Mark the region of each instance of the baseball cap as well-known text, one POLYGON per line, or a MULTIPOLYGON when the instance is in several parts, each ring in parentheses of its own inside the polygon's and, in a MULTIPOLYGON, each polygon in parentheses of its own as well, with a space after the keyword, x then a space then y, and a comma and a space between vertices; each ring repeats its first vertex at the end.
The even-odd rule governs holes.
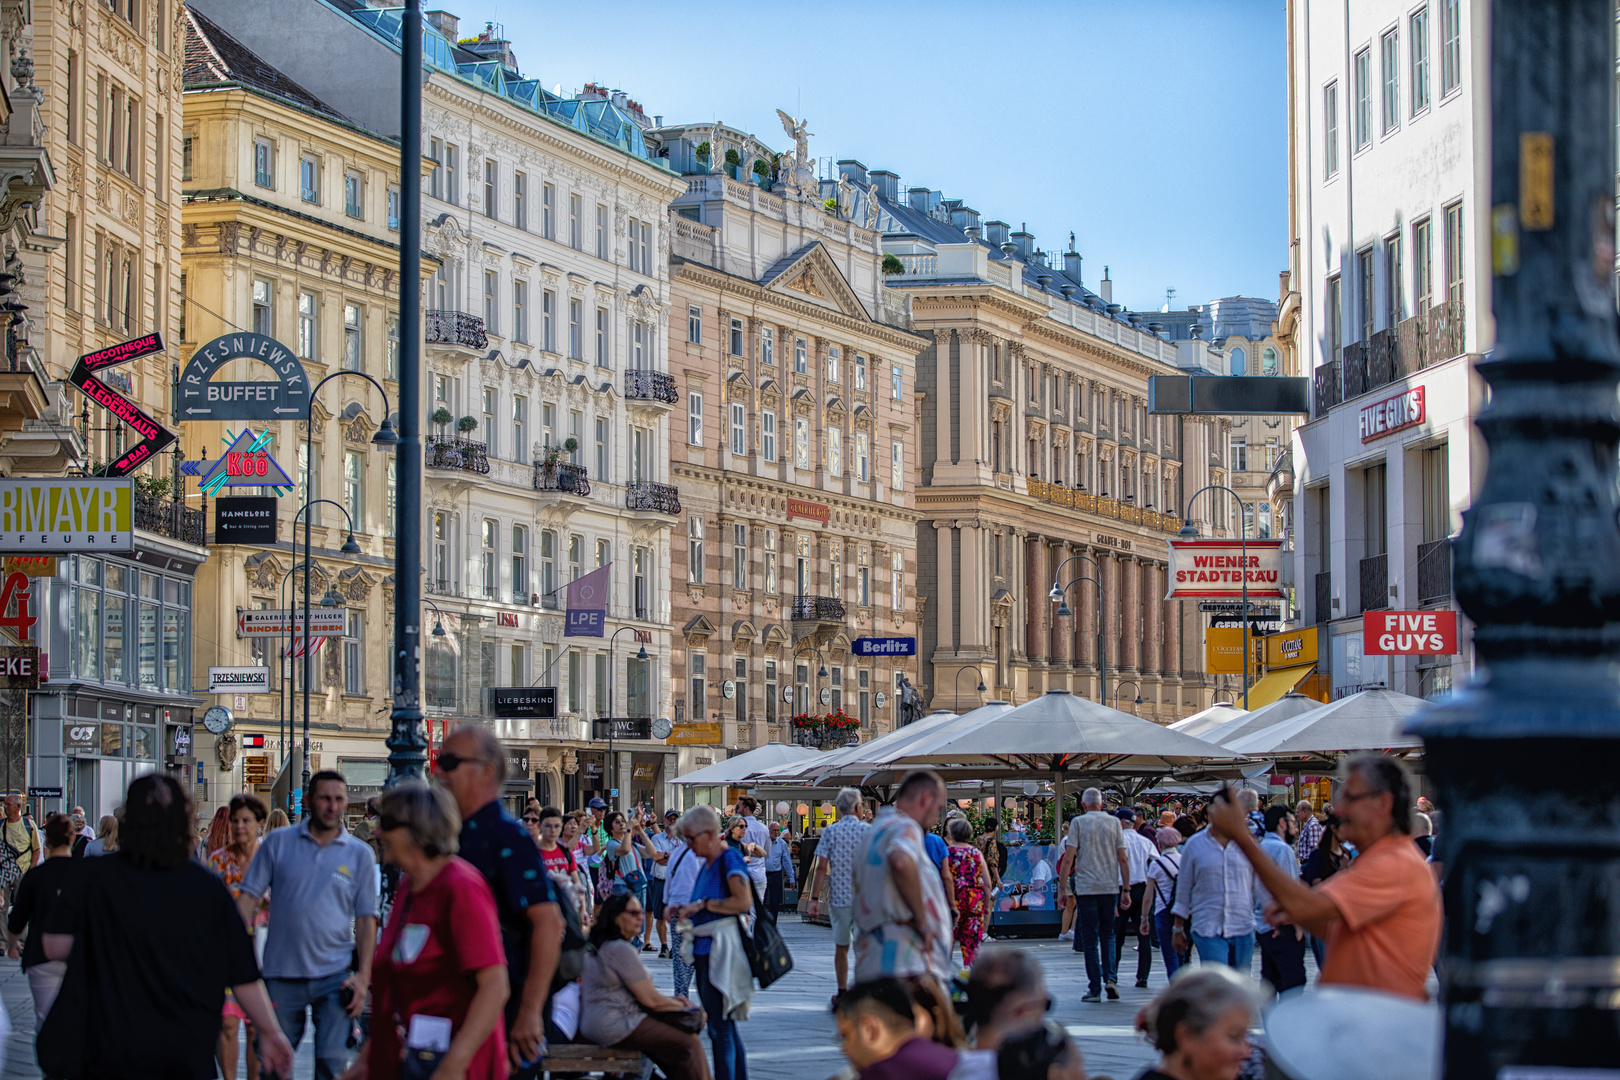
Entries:
POLYGON ((590 800, 588 804, 588 809, 607 809, 607 803, 599 797, 595 797, 590 800))
POLYGON ((1116 811, 1116 817, 1122 821, 1135 821, 1135 814, 1134 810, 1128 807, 1122 807, 1116 811))
POLYGON ((673 809, 670 809, 665 812, 664 817, 665 821, 678 819, 680 815, 679 812, 673 809))

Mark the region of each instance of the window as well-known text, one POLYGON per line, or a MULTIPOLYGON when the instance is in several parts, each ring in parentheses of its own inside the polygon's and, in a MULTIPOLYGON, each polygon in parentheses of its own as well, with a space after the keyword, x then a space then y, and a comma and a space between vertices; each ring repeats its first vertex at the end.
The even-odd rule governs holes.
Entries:
POLYGON ((1459 301, 1463 300, 1464 276, 1464 224, 1461 202, 1445 207, 1445 245, 1446 293, 1447 301, 1459 301))
POLYGON ((555 239, 555 190, 554 185, 547 183, 542 183, 542 214, 541 231, 543 236, 548 239, 555 239))
MULTIPOLYGON (((525 685, 528 680, 528 665, 527 646, 520 644, 512 644, 509 648, 509 675, 513 685, 525 685)), ((551 651, 548 647, 546 653, 548 657, 551 651)))
POLYGON ((542 347, 546 352, 556 352, 556 294, 551 290, 542 290, 542 347))
POLYGON ((899 365, 891 365, 891 396, 894 401, 903 401, 903 371, 899 365))
POLYGON ((542 607, 554 609, 559 606, 558 587, 556 572, 557 538, 555 531, 543 530, 540 534, 540 573, 539 590, 542 607))
POLYGON ((808 469, 810 465, 810 435, 808 419, 800 417, 794 419, 795 429, 795 467, 801 469, 808 469))
POLYGON ((748 565, 747 526, 742 524, 733 524, 733 551, 732 555, 733 589, 745 591, 748 587, 748 565))
POLYGON ((572 650, 568 654, 568 674, 567 711, 577 714, 581 712, 583 707, 583 654, 572 650))
POLYGON ((841 349, 836 346, 830 346, 827 353, 826 370, 826 379, 828 383, 836 383, 840 382, 841 364, 841 349))
POLYGON ((640 371, 649 370, 649 362, 652 339, 652 329, 644 322, 636 321, 631 324, 631 368, 640 371))
POLYGON ((364 640, 363 636, 364 616, 357 612, 351 612, 348 617, 348 625, 347 634, 342 643, 343 651, 343 665, 344 693, 350 695, 362 695, 365 688, 363 670, 364 640))
POLYGON ((903 461, 903 442, 894 439, 891 443, 891 471, 890 486, 893 491, 903 491, 904 466, 903 461))
POLYGON ((857 354, 855 362, 855 381, 854 390, 859 391, 865 391, 867 387, 867 356, 857 354))
POLYGON ((777 418, 775 412, 767 411, 762 414, 762 452, 765 462, 776 462, 776 428, 777 418))
POLYGON ((1381 116, 1382 130, 1386 134, 1398 127, 1400 122, 1399 83, 1399 54, 1398 29, 1391 29, 1381 37, 1382 112, 1381 116))
POLYGON ((390 315, 388 321, 388 332, 386 368, 385 377, 391 380, 398 380, 399 376, 400 343, 399 324, 399 319, 397 315, 390 315))
POLYGON ((861 607, 867 607, 871 606, 870 591, 870 569, 869 565, 870 551, 868 546, 862 545, 858 550, 856 604, 861 607))
POLYGON ((599 202, 596 206, 596 231, 595 252, 597 258, 604 260, 609 259, 609 225, 608 208, 599 202))
POLYGON ((766 327, 760 330, 760 359, 762 364, 774 367, 774 328, 766 327))
POLYGON ((1432 224, 1428 217, 1413 223, 1411 241, 1413 257, 1414 311, 1419 314, 1426 313, 1432 301, 1432 224))
POLYGON ((271 142, 267 139, 260 138, 254 140, 253 147, 254 178, 257 186, 269 189, 274 189, 273 170, 273 150, 271 142))
POLYGON ((731 355, 739 357, 744 356, 744 329, 742 319, 732 318, 729 322, 729 351, 731 355))
POLYGON ((274 337, 272 286, 270 282, 260 279, 254 279, 252 286, 252 328, 254 333, 274 337))
POLYGON ((486 159, 484 163, 483 194, 483 207, 485 216, 492 219, 498 219, 497 205, 498 189, 498 165, 493 159, 486 159))
POLYGON ((1323 105, 1324 111, 1324 178, 1330 179, 1338 173, 1339 121, 1338 112, 1338 89, 1336 81, 1328 83, 1324 89, 1323 105))
POLYGON ((512 599, 514 603, 527 603, 530 599, 527 556, 527 529, 519 524, 512 527, 511 544, 511 577, 512 599))
POLYGON ((1242 437, 1232 437, 1230 458, 1231 468, 1234 472, 1244 472, 1248 470, 1248 458, 1246 438, 1242 437))
MULTIPOLYGON (((64 110, 67 136, 70 142, 79 145, 82 139, 78 114, 80 93, 79 87, 81 68, 78 52, 70 49, 67 58, 64 110)), ((188 135, 183 141, 182 159, 183 165, 183 180, 191 180, 191 139, 188 135)))
POLYGON ((527 215, 527 175, 523 172, 514 172, 513 194, 514 224, 519 230, 527 230, 528 226, 527 215))
POLYGON ((1429 100, 1428 15, 1426 6, 1411 14, 1409 22, 1410 88, 1411 112, 1414 116, 1428 107, 1429 100))
POLYGON ((569 419, 569 436, 575 440, 575 448, 570 454, 570 463, 577 466, 581 463, 581 448, 583 444, 583 413, 578 410, 570 410, 569 419))
POLYGON ((514 435, 513 460, 522 462, 529 451, 529 445, 526 433, 528 413, 526 396, 518 395, 513 397, 512 408, 512 423, 514 435))
POLYGON ((444 165, 445 171, 445 200, 453 204, 459 205, 459 148, 453 144, 446 144, 444 165))
POLYGON ((298 304, 298 350, 301 357, 318 362, 318 298, 314 293, 300 292, 298 304))
POLYGON ((495 387, 483 387, 482 392, 482 422, 481 429, 486 444, 488 456, 495 457, 498 453, 498 431, 496 423, 496 404, 498 393, 495 387))
POLYGON ((743 403, 733 402, 730 407, 731 426, 730 431, 730 452, 735 455, 742 455, 745 451, 745 411, 743 403))
POLYGON ((640 253, 641 273, 652 276, 655 270, 652 260, 651 247, 653 228, 651 222, 641 222, 638 240, 636 231, 631 233, 631 238, 639 244, 640 253))
POLYGON ((894 612, 899 613, 905 609, 904 600, 904 551, 897 550, 892 553, 891 584, 891 601, 894 612))
POLYGON ((1263 352, 1262 361, 1262 375, 1273 376, 1278 375, 1278 357, 1276 349, 1267 347, 1263 352))
POLYGON ((843 430, 836 427, 831 427, 826 430, 825 440, 826 466, 830 476, 842 476, 843 454, 843 430))
POLYGON ((303 155, 300 160, 300 194, 303 201, 319 204, 319 161, 314 155, 303 155))
POLYGON ((693 305, 688 307, 688 343, 702 344, 702 310, 700 306, 693 305))
MULTIPOLYGON (((1229 360, 1229 374, 1239 376, 1247 374, 1246 364, 1247 360, 1245 350, 1240 347, 1234 347, 1231 352, 1229 360)), ((1056 475, 1052 479, 1057 480, 1056 475)))
POLYGON ((599 482, 607 482, 609 478, 609 455, 608 422, 605 418, 596 418, 594 422, 595 468, 596 476, 599 482))
MULTIPOLYGON (((68 310, 79 310, 79 276, 82 257, 81 244, 76 215, 68 213, 65 218, 64 271, 64 305, 68 310)), ((180 340, 186 340, 185 319, 186 274, 181 272, 181 320, 180 340)))
POLYGON ((597 540, 596 547, 595 569, 600 569, 609 565, 611 561, 611 543, 607 540, 597 540))
POLYGON ((558 445, 560 441, 555 437, 556 425, 556 407, 554 403, 544 400, 541 405, 541 440, 542 444, 549 447, 558 445))
POLYGON ((701 393, 691 392, 688 396, 688 445, 700 446, 703 444, 703 401, 701 393))
POLYGON ((429 158, 435 163, 430 175, 430 193, 433 198, 440 199, 444 198, 444 173, 443 169, 444 149, 442 139, 432 138, 429 142, 429 158))
POLYGON ((807 361, 808 351, 806 338, 795 338, 795 352, 794 371, 799 374, 807 374, 808 370, 807 361))
POLYGON ((352 520, 354 530, 358 532, 366 532, 364 484, 365 466, 364 453, 355 451, 349 451, 345 453, 344 496, 344 504, 352 520))
POLYGON ((702 721, 705 715, 706 705, 706 655, 700 651, 692 651, 688 655, 690 683, 690 706, 692 718, 696 721, 702 721))
POLYGON ((433 553, 432 580, 440 592, 448 590, 450 580, 449 535, 449 514, 440 511, 433 514, 433 553))
POLYGON ((583 359, 583 301, 570 297, 569 304, 569 357, 575 359, 583 359))
POLYGON ((299 445, 297 485, 298 503, 310 506, 304 518, 313 526, 320 526, 322 522, 322 508, 319 504, 322 494, 322 449, 320 444, 311 444, 307 441, 299 445))
POLYGON ((529 340, 528 319, 528 282, 515 279, 513 287, 513 310, 514 314, 513 331, 514 341, 521 344, 527 344, 529 340))
POLYGON ((582 200, 578 194, 569 194, 569 246, 577 250, 581 249, 583 232, 582 211, 582 200))
MULTIPOLYGON (((182 144, 182 181, 191 181, 194 177, 194 136, 184 136, 182 144)), ((71 124, 74 117, 71 105, 69 110, 69 120, 71 124)), ((70 79, 70 89, 72 84, 70 79)))
POLYGON ((777 565, 777 533, 773 530, 766 529, 764 535, 764 588, 767 595, 776 595, 778 588, 777 565))
POLYGON ((389 230, 396 231, 400 228, 400 205, 401 195, 399 187, 390 185, 386 192, 386 225, 389 230))
POLYGON ((1392 327, 1405 318, 1404 307, 1401 239, 1398 234, 1387 238, 1384 243, 1384 261, 1386 304, 1386 325, 1392 327))
POLYGON ((1327 282, 1324 314, 1327 334, 1328 354, 1330 361, 1339 361, 1342 355, 1342 292, 1340 275, 1335 274, 1328 278, 1327 282))
POLYGON ((688 581, 695 583, 703 583, 705 579, 703 562, 704 550, 704 522, 701 516, 693 515, 689 517, 688 530, 688 581))
POLYGON ((829 578, 830 590, 832 598, 841 602, 844 598, 844 588, 843 551, 841 545, 835 541, 829 548, 829 578))
POLYGON ((1356 340, 1363 342, 1370 341, 1374 327, 1374 255, 1370 248, 1357 253, 1356 259, 1358 282, 1358 294, 1356 299, 1358 304, 1360 337, 1356 340))
POLYGON ((486 331, 491 334, 498 334, 498 297, 499 285, 498 272, 491 270, 486 270, 483 275, 483 317, 486 331))
POLYGON ((1447 96, 1460 86, 1462 76, 1460 18, 1460 0, 1440 0, 1442 48, 1442 97, 1447 96))
POLYGON ((641 224, 637 219, 629 218, 627 222, 627 268, 634 272, 641 272, 640 248, 638 242, 641 224))
POLYGON ((363 180, 359 173, 347 172, 345 176, 345 212, 347 216, 358 219, 363 218, 363 207, 362 203, 363 189, 363 180))
POLYGON ((346 371, 361 371, 363 313, 362 308, 355 304, 346 304, 344 310, 344 353, 343 366, 346 371))
POLYGON ((1354 56, 1354 83, 1355 109, 1353 134, 1355 147, 1358 151, 1370 143, 1372 131, 1371 78, 1370 51, 1363 49, 1354 56))
POLYGON ((856 479, 861 482, 866 482, 870 480, 869 449, 869 436, 864 433, 856 433, 856 479))

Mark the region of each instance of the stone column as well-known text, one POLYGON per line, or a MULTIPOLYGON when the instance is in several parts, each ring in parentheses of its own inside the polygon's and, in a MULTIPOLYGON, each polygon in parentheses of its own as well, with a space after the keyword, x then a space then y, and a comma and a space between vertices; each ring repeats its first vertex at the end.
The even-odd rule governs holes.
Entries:
POLYGON ((950 464, 951 460, 951 433, 957 422, 956 405, 951 393, 950 364, 950 354, 952 335, 949 330, 936 330, 934 334, 935 342, 936 375, 935 380, 936 463, 950 464))
POLYGON ((1142 647, 1141 586, 1141 564, 1135 556, 1121 555, 1120 560, 1120 574, 1123 584, 1121 672, 1140 671, 1142 647))
MULTIPOLYGON (((1043 663, 1048 654, 1047 641, 1049 604, 1036 604, 1032 598, 1028 612, 1026 637, 1028 655, 1031 663, 1043 663)), ((1047 586, 1042 586, 1046 578, 1045 544, 1039 537, 1027 537, 1023 545, 1026 553, 1027 571, 1025 578, 1027 583, 1026 592, 1030 598, 1044 596, 1047 586)))
POLYGON ((1164 657, 1162 669, 1166 677, 1179 680, 1185 666, 1182 661, 1181 636, 1181 601, 1165 601, 1164 606, 1165 623, 1163 651, 1164 657))
MULTIPOLYGON (((1075 654, 1082 668, 1095 672, 1097 663, 1097 588, 1092 582, 1082 582, 1074 588, 1071 602, 1078 613, 1073 626, 1078 645, 1075 654)), ((1082 560, 1077 560, 1069 569, 1100 581, 1100 561, 1096 567, 1082 560)), ((1075 553, 1088 555, 1096 559, 1096 550, 1080 545, 1075 553)))
POLYGON ((1144 620, 1144 643, 1140 668, 1145 673, 1156 673, 1162 670, 1161 635, 1163 586, 1161 582, 1162 564, 1155 560, 1145 560, 1142 566, 1144 586, 1143 610, 1144 620))
MULTIPOLYGON (((1072 617, 1068 620, 1053 619, 1050 655, 1052 664, 1068 667, 1070 663, 1072 639, 1074 631, 1074 621, 1072 617)), ((1050 547, 1047 554, 1054 569, 1066 559, 1069 553, 1067 544, 1061 541, 1055 541, 1050 547)), ((1078 564, 1071 564, 1062 571, 1065 577, 1070 577, 1078 564)), ((1071 612, 1073 609, 1073 602, 1071 597, 1071 612)))
MULTIPOLYGON (((935 523, 935 533, 938 546, 936 598, 933 602, 935 624, 937 628, 936 649, 942 653, 953 653, 957 648, 952 616, 953 606, 953 592, 957 586, 958 573, 952 559, 952 534, 955 521, 940 521, 935 523)), ((932 691, 937 693, 938 688, 933 686, 932 691)))
POLYGON ((956 583, 961 592, 961 639, 958 643, 958 649, 982 650, 988 642, 987 632, 989 623, 987 607, 990 594, 985 547, 985 532, 975 520, 966 520, 958 523, 961 527, 960 564, 957 568, 956 583))

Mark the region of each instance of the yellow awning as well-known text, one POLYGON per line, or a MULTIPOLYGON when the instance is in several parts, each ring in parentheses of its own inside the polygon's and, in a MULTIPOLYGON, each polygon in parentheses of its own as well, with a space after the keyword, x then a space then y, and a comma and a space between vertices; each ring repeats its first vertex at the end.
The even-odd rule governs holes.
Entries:
MULTIPOLYGON (((1248 709, 1252 711, 1273 703, 1292 691, 1315 671, 1315 664, 1272 671, 1250 686, 1248 694, 1248 709)), ((1241 705, 1243 700, 1241 696, 1235 699, 1234 704, 1241 705)))

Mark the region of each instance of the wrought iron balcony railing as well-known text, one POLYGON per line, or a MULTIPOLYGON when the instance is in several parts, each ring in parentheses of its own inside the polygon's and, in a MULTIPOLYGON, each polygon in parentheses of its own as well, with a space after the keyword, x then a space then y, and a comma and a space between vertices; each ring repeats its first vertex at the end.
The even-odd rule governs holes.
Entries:
POLYGON ((455 345, 479 351, 487 349, 488 341, 484 319, 478 316, 454 310, 430 310, 425 313, 425 343, 455 345))
POLYGON ((653 511, 677 516, 682 511, 678 490, 675 486, 643 481, 626 484, 626 508, 630 510, 653 511))
POLYGON ((842 601, 832 597, 810 596, 795 596, 793 602, 790 616, 793 621, 818 621, 843 622, 845 618, 845 608, 842 601))
POLYGON ((535 491, 557 491, 582 496, 589 496, 590 488, 587 467, 568 463, 558 463, 552 466, 536 460, 534 464, 533 485, 535 491))
POLYGON ((1383 610, 1389 608, 1388 553, 1362 559, 1359 563, 1359 586, 1361 611, 1383 610))
POLYGON ((430 438, 426 447, 426 465, 431 468, 454 469, 486 474, 490 472, 486 444, 462 439, 434 439, 430 438))
POLYGON ((1418 588, 1418 602, 1420 606, 1449 600, 1452 594, 1452 563, 1449 539, 1442 539, 1418 545, 1417 552, 1418 588))
POLYGON ((134 524, 136 528, 187 543, 205 545, 206 513, 200 509, 190 509, 170 499, 150 496, 137 491, 134 498, 134 524))
POLYGON ((626 370, 624 374, 625 396, 627 400, 648 401, 656 401, 673 405, 679 400, 675 382, 672 376, 661 372, 638 370, 626 370))

